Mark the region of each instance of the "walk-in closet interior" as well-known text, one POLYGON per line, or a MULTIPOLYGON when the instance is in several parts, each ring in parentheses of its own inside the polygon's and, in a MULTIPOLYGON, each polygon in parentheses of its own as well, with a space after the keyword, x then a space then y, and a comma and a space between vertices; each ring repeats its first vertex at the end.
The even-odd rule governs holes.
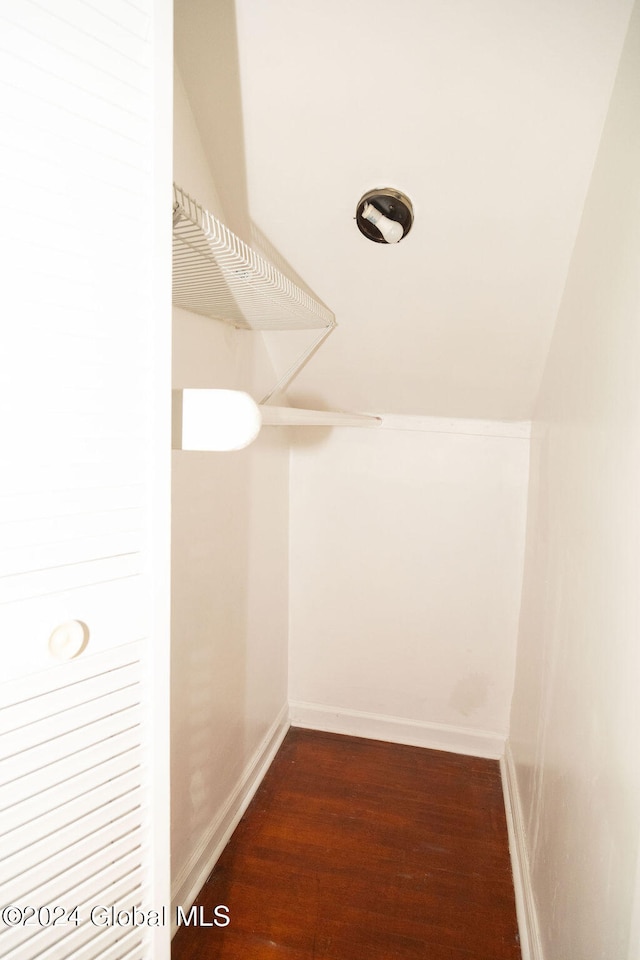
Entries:
MULTIPOLYGON (((525 944, 532 957, 630 958, 639 947, 633 925, 640 807, 637 737, 638 406, 638 296, 640 24, 629 2, 433 4, 179 2, 175 10, 174 180, 225 224, 333 311, 338 325, 287 388, 283 404, 312 410, 375 414, 382 421, 355 426, 268 426, 243 453, 173 452, 173 895, 184 900, 204 880, 239 808, 268 763, 287 723, 503 759, 525 944), (356 227, 356 206, 365 192, 379 186, 403 191, 414 205, 412 230, 397 244, 371 243, 356 227)), ((174 312, 174 388, 230 387, 247 390, 258 402, 317 332, 250 333, 178 308, 174 312)))
POLYGON ((297 0, 16 0, 0 13, 4 284, 2 528, 0 586, 0 894, 0 957, 15 960, 169 960, 172 934, 213 869, 292 727, 499 761, 523 960, 637 960, 640 955, 640 591, 640 10, 634 0, 297 0))

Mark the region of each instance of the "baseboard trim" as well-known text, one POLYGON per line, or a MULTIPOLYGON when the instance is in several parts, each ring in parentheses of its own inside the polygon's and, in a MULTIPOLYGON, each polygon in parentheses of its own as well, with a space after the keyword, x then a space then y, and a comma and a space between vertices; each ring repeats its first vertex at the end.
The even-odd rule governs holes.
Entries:
POLYGON ((497 733, 444 724, 410 720, 391 716, 373 714, 336 707, 298 701, 290 701, 290 718, 293 726, 423 747, 498 760, 504 752, 505 737, 497 733))
POLYGON ((508 740, 500 762, 506 815, 515 894, 522 960, 544 960, 539 932, 537 914, 531 879, 525 835, 523 814, 517 782, 515 764, 508 740))
POLYGON ((172 937, 176 931, 176 906, 182 906, 185 910, 190 908, 207 879, 263 779, 289 728, 289 706, 285 704, 243 772, 236 786, 218 816, 204 835, 194 852, 178 875, 172 889, 172 937))

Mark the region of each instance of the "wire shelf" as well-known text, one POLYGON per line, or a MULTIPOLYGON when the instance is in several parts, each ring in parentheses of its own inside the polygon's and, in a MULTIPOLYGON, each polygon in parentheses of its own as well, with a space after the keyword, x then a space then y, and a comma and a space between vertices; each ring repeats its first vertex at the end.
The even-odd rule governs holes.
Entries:
POLYGON ((256 253, 183 190, 174 183, 173 246, 173 304, 199 314, 227 322, 238 328, 253 330, 333 329, 336 324, 334 313, 293 283, 271 263, 256 253))

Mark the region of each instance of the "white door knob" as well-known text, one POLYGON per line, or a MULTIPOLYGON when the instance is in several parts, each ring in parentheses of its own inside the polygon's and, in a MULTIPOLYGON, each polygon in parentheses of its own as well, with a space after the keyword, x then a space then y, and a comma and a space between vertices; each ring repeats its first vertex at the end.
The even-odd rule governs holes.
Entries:
POLYGON ((69 660, 78 656, 85 648, 89 639, 89 629, 83 622, 76 620, 71 620, 57 626, 49 637, 48 648, 50 653, 54 658, 62 660, 69 660))

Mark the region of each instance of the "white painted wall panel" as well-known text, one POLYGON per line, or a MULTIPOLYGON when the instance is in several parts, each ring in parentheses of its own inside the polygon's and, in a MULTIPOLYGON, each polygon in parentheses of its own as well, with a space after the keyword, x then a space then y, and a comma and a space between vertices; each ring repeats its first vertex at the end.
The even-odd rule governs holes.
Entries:
POLYGON ((348 715, 356 733, 366 728, 351 713, 367 715, 381 737, 385 719, 394 739, 404 720, 406 735, 425 743, 441 729, 443 746, 463 750, 473 745, 465 731, 495 754, 507 732, 514 665, 524 538, 528 445, 527 435, 507 437, 501 424, 482 424, 483 435, 471 435, 468 424, 461 422, 455 434, 456 422, 402 418, 409 429, 345 429, 297 431, 291 454, 290 644, 290 697, 307 711, 315 705, 322 723, 331 712, 348 715))
MULTIPOLYGON (((226 834, 264 762, 265 741, 270 750, 287 723, 288 442, 284 431, 263 431, 253 446, 234 453, 173 452, 172 554, 172 839, 174 902, 188 904, 208 875, 226 834)), ((277 379, 267 356, 261 334, 236 329, 174 307, 173 378, 174 389, 206 387, 241 388, 258 399, 277 379)), ((227 223, 226 210, 234 204, 234 193, 217 196, 218 170, 209 169, 179 71, 176 75, 175 180, 227 223)), ((232 41, 219 17, 228 12, 226 4, 214 4, 208 9, 220 28, 212 38, 216 55, 228 66, 235 55, 232 41)), ((219 144, 221 152, 230 148, 226 138, 219 144)), ((240 181, 241 165, 234 172, 240 181)))
POLYGON ((640 954, 638 854, 640 850, 640 699, 637 686, 640 675, 640 509, 640 391, 640 7, 635 6, 580 227, 538 403, 533 445, 523 602, 510 740, 522 808, 523 838, 530 868, 527 879, 538 914, 541 951, 546 960, 635 960, 640 954))

